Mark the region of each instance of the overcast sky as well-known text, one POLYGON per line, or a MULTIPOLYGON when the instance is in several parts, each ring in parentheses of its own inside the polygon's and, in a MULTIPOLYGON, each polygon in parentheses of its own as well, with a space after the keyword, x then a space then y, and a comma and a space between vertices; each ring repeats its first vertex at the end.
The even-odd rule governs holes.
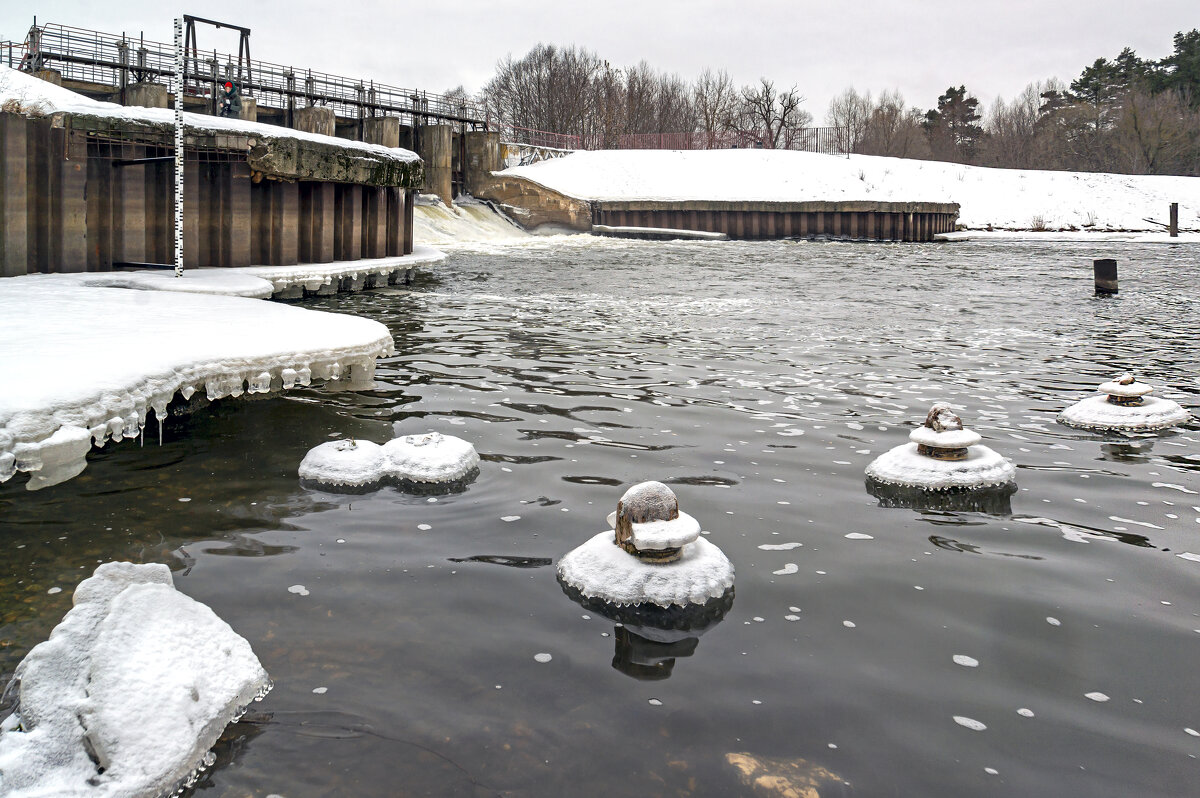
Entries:
MULTIPOLYGON (((0 6, 0 38, 22 40, 33 19, 114 33, 144 31, 147 38, 171 42, 173 15, 188 13, 251 28, 253 58, 436 92, 461 84, 471 91, 481 88, 507 53, 519 57, 539 42, 585 46, 618 67, 644 59, 660 70, 676 72, 690 80, 705 67, 725 68, 740 85, 766 76, 785 86, 796 85, 820 125, 831 97, 850 85, 863 90, 899 89, 910 104, 929 109, 948 86, 963 84, 986 105, 998 96, 1011 98, 1030 82, 1056 76, 1068 82, 1097 57, 1113 57, 1126 45, 1146 59, 1169 55, 1173 34, 1200 26, 1200 4, 1195 0, 1024 0, 944 2, 940 0, 858 0, 815 3, 804 0, 726 0, 573 2, 566 0, 366 0, 272 2, 211 0, 180 6, 150 0, 23 2, 8 0, 0 6)), ((200 47, 236 53, 236 34, 201 27, 200 47)))

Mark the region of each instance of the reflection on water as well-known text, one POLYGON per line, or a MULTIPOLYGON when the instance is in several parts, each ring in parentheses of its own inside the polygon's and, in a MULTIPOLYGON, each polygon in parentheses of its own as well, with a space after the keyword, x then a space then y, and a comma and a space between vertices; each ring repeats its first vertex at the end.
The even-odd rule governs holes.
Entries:
POLYGON ((1120 296, 1100 303, 1091 297, 1092 244, 849 245, 784 242, 671 243, 559 238, 465 248, 414 286, 320 299, 311 306, 374 317, 392 328, 398 353, 381 364, 373 392, 300 390, 283 397, 219 402, 167 420, 163 446, 129 441, 101 449, 77 479, 30 494, 15 480, 0 486, 0 670, 8 673, 69 609, 73 587, 106 559, 168 562, 182 591, 209 605, 252 644, 277 685, 257 712, 229 730, 197 795, 751 795, 760 776, 828 794, 876 795, 1175 796, 1193 793, 1200 769, 1200 697, 1195 686, 1198 563, 1176 555, 1200 552, 1200 425, 1158 437, 1094 435, 1055 424, 1057 413, 1113 374, 1132 369, 1195 412, 1200 402, 1200 299, 1190 270, 1200 247, 1104 244, 1105 254, 1130 265, 1120 296), (614 488, 651 478, 669 484, 737 567, 738 595, 705 625, 672 630, 565 600, 550 563, 601 528, 614 488), (901 442, 933 400, 961 406, 987 444, 1020 466, 1017 490, 992 502, 950 507, 864 491, 865 465, 901 442), (463 491, 419 496, 388 485, 363 496, 305 490, 295 470, 309 448, 338 436, 376 440, 433 430, 470 440, 482 457, 478 478, 463 491))
POLYGON ((1011 497, 1018 487, 1013 483, 985 488, 963 489, 927 490, 896 485, 867 477, 865 482, 868 493, 876 499, 881 508, 890 508, 959 511, 970 511, 1000 515, 1011 515, 1011 497))

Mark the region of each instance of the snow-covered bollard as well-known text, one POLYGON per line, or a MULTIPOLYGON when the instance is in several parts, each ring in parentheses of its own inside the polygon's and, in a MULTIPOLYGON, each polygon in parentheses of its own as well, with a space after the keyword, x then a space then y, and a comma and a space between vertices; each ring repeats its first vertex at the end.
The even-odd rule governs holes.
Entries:
POLYGON ((1174 401, 1149 395, 1155 388, 1137 380, 1132 374, 1127 373, 1099 386, 1102 395, 1087 398, 1063 410, 1057 420, 1065 425, 1085 429, 1107 431, 1156 431, 1187 422, 1190 418, 1189 412, 1174 401))
POLYGON ((1007 487, 1015 483, 1016 469, 1010 461, 981 443, 981 436, 963 427, 961 419, 944 402, 932 405, 924 424, 910 433, 910 443, 895 447, 874 460, 866 469, 867 479, 884 485, 926 491, 970 490, 1007 487))
POLYGON ((381 446, 366 440, 345 439, 323 443, 309 451, 300 464, 299 475, 303 483, 325 490, 358 493, 369 491, 386 482, 393 482, 410 489, 427 490, 431 487, 450 487, 463 483, 478 470, 479 457, 471 443, 456 437, 431 432, 426 434, 405 436, 391 440, 381 446))
POLYGON ((75 589, 74 605, 46 641, 33 648, 17 668, 12 687, 17 690, 18 706, 0 725, 0 793, 8 798, 43 796, 95 796, 99 798, 153 798, 171 794, 212 763, 210 750, 227 724, 238 719, 250 703, 264 696, 270 687, 268 676, 247 642, 204 605, 175 590, 166 565, 107 562, 75 589))
POLYGON ((557 569, 560 580, 588 599, 597 599, 618 607, 652 605, 660 608, 702 606, 725 595, 734 582, 734 567, 719 548, 700 537, 700 526, 692 517, 679 511, 676 496, 665 484, 646 481, 630 488, 619 501, 617 511, 609 517, 614 532, 601 532, 561 558, 557 569))
POLYGON ((399 437, 387 442, 382 448, 391 473, 396 480, 412 483, 454 483, 465 479, 478 468, 479 457, 471 443, 459 438, 431 432, 424 434, 399 437))

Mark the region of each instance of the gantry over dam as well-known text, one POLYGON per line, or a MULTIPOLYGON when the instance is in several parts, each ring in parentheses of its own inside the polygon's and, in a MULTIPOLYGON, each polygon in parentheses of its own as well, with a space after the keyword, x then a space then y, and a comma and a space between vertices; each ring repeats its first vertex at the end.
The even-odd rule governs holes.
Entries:
MULTIPOLYGON (((326 94, 316 95, 318 79, 309 77, 307 102, 285 93, 285 109, 270 109, 246 97, 236 118, 213 117, 217 100, 211 84, 192 75, 183 85, 184 135, 183 255, 185 267, 284 266, 393 258, 413 253, 413 207, 419 190, 438 192, 448 203, 472 170, 466 167, 469 148, 476 164, 498 169, 499 137, 477 121, 450 116, 445 107, 418 95, 404 126, 399 115, 380 115, 390 96, 370 91, 352 123, 335 113, 344 81, 322 82, 326 94), (427 156, 400 148, 402 135, 427 156), (291 123, 290 128, 256 121, 259 116, 291 123)), ((167 107, 174 99, 163 79, 172 77, 162 46, 52 26, 34 27, 18 58, 10 45, 5 56, 24 70, 4 69, 5 100, 0 119, 0 276, 59 271, 105 271, 117 267, 164 267, 174 259, 174 117, 167 107)), ((243 77, 272 75, 268 68, 245 59, 243 77)), ((208 78, 217 76, 214 57, 208 78)))

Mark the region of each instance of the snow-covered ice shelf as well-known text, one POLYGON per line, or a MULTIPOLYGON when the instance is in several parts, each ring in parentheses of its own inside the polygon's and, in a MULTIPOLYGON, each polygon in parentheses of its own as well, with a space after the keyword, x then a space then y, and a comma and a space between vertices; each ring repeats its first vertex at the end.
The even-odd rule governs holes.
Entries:
POLYGON ((0 280, 0 482, 11 478, 16 471, 31 472, 31 490, 67 480, 83 470, 91 445, 140 435, 150 408, 161 418, 176 392, 186 399, 202 390, 210 399, 289 388, 316 380, 347 380, 352 386, 370 386, 377 358, 393 353, 392 337, 385 325, 372 320, 237 297, 81 285, 75 275, 38 275, 0 280))
POLYGON ((33 648, 17 668, 15 680, 18 707, 0 726, 0 794, 12 798, 153 798, 168 795, 211 762, 210 750, 227 724, 238 719, 247 706, 270 690, 269 677, 248 643, 206 606, 175 590, 169 569, 163 564, 104 563, 75 589, 74 605, 46 641, 33 648))
POLYGON ((233 273, 269 282, 273 296, 298 297, 305 292, 316 293, 324 289, 331 293, 336 292, 342 280, 351 280, 355 290, 361 289, 366 278, 385 278, 395 272, 404 272, 445 260, 445 254, 431 246, 415 245, 413 253, 402 256, 323 263, 311 263, 283 266, 257 266, 199 270, 203 272, 233 273))
POLYGON ((1182 229, 1200 228, 1200 178, 1000 169, 939 162, 860 155, 838 156, 780 150, 737 149, 704 151, 626 150, 583 152, 503 171, 579 199, 603 201, 731 201, 798 202, 811 201, 958 202, 961 207, 959 223, 969 228, 995 227, 1003 229, 1162 230, 1162 226, 1146 222, 1147 217, 1165 223, 1170 202, 1180 203, 1182 229))

